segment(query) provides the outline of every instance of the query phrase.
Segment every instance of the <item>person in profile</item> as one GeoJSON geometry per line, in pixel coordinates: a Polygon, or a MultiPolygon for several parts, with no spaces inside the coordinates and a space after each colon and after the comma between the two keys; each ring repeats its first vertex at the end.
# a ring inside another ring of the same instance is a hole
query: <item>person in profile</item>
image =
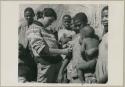
{"type": "Polygon", "coordinates": [[[37,69],[36,71],[37,68],[35,63],[33,59],[33,57],[29,50],[28,44],[28,40],[26,38],[26,32],[31,24],[34,22],[34,17],[35,15],[33,9],[29,7],[28,7],[24,10],[24,14],[25,22],[24,22],[19,26],[18,35],[19,40],[18,38],[19,49],[18,62],[18,73],[19,79],[18,77],[19,82],[25,82],[36,81],[36,73],[37,69]]]}
{"type": "Polygon", "coordinates": [[[102,18],[101,17],[102,23],[104,27],[104,31],[103,35],[102,40],[99,46],[99,54],[96,67],[96,73],[95,71],[97,82],[100,83],[107,83],[108,79],[108,60],[107,62],[108,58],[108,6],[105,6],[102,10],[102,14],[101,12],[102,18]]]}
{"type": "Polygon", "coordinates": [[[57,44],[58,42],[55,37],[53,33],[48,28],[53,22],[57,20],[57,15],[54,9],[50,8],[44,8],[42,12],[42,17],[40,18],[38,18],[38,20],[32,24],[26,32],[27,34],[27,38],[29,42],[29,45],[31,49],[30,49],[34,56],[34,58],[37,64],[37,70],[38,68],[37,77],[37,82],[44,83],[56,83],[58,72],[61,65],[61,63],[62,59],[60,55],[62,54],[67,55],[71,50],[68,48],[64,49],[60,49],[58,48],[58,44],[57,44]]]}

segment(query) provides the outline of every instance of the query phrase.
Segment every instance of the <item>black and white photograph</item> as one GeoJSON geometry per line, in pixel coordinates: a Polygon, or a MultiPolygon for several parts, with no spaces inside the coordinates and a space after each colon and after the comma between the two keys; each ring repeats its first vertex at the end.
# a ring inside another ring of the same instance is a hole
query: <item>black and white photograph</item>
{"type": "Polygon", "coordinates": [[[47,1],[42,0],[26,1],[0,1],[0,32],[1,42],[0,46],[1,50],[0,67],[0,86],[9,87],[9,86],[16,87],[16,86],[25,87],[59,87],[65,86],[70,87],[90,87],[88,86],[97,87],[123,87],[125,81],[124,78],[124,50],[124,39],[125,35],[124,24],[124,1],[109,1],[111,0],[105,1],[93,1],[89,0],[67,1],[64,0],[58,1],[51,0],[47,1]]]}
{"type": "Polygon", "coordinates": [[[19,7],[19,16],[18,41],[18,82],[21,83],[62,83],[68,84],[69,83],[93,84],[97,83],[106,84],[108,81],[108,12],[109,6],[106,4],[21,4],[19,7]]]}

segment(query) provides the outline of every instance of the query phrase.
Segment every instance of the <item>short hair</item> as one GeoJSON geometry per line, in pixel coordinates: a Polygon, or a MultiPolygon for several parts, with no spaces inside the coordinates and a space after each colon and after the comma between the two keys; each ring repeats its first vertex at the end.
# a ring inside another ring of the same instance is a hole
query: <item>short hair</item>
{"type": "Polygon", "coordinates": [[[108,10],[108,6],[105,6],[102,10],[103,13],[104,10],[108,10]]]}
{"type": "Polygon", "coordinates": [[[101,17],[102,15],[104,10],[108,10],[108,6],[106,6],[102,9],[101,13],[101,17]]]}
{"type": "Polygon", "coordinates": [[[63,18],[64,20],[64,17],[67,17],[71,20],[72,19],[70,15],[64,15],[63,18]]]}
{"type": "Polygon", "coordinates": [[[37,11],[36,16],[37,16],[37,20],[38,19],[43,17],[43,12],[41,11],[37,11]]]}
{"type": "Polygon", "coordinates": [[[44,16],[49,17],[54,17],[55,19],[56,21],[57,19],[57,15],[55,11],[53,10],[55,9],[49,8],[44,8],[43,13],[44,16]]]}
{"type": "Polygon", "coordinates": [[[34,10],[30,7],[29,7],[25,9],[24,12],[25,13],[28,11],[32,13],[34,17],[35,15],[34,10]]]}
{"type": "Polygon", "coordinates": [[[73,20],[79,20],[84,23],[87,24],[88,23],[88,19],[85,13],[81,12],[77,13],[74,17],[73,20]]]}
{"type": "Polygon", "coordinates": [[[88,35],[86,36],[92,36],[96,33],[95,32],[94,28],[88,25],[83,28],[87,28],[88,29],[84,31],[87,32],[88,35]]]}

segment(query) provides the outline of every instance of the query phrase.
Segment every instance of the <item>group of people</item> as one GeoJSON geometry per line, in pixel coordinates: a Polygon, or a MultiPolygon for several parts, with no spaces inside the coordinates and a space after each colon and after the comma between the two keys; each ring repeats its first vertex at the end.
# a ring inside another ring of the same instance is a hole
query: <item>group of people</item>
{"type": "Polygon", "coordinates": [[[98,39],[100,38],[95,34],[95,30],[88,23],[88,19],[85,13],[81,12],[77,13],[74,17],[72,17],[68,14],[64,15],[62,18],[62,25],[55,31],[51,28],[49,27],[53,22],[57,20],[57,13],[51,8],[45,8],[41,11],[39,11],[35,14],[32,8],[29,7],[24,10],[24,17],[26,21],[19,26],[18,34],[19,36],[19,52],[18,61],[19,59],[18,66],[18,78],[19,82],[25,83],[26,82],[31,82],[52,83],[103,83],[107,83],[108,79],[107,61],[108,55],[108,38],[107,40],[108,34],[108,6],[106,6],[102,9],[101,16],[102,23],[104,26],[103,35],[102,39],[98,39]],[[86,80],[91,76],[92,77],[90,80],[86,80]],[[36,15],[37,19],[33,19],[36,15]]]}

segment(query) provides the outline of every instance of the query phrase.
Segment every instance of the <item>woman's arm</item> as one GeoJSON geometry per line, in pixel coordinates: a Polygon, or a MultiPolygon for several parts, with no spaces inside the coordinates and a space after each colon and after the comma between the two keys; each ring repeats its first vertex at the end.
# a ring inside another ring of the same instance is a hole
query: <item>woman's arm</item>
{"type": "Polygon", "coordinates": [[[82,70],[86,70],[92,68],[96,65],[97,59],[93,59],[87,62],[85,60],[84,62],[80,62],[78,65],[78,69],[82,70]]]}

